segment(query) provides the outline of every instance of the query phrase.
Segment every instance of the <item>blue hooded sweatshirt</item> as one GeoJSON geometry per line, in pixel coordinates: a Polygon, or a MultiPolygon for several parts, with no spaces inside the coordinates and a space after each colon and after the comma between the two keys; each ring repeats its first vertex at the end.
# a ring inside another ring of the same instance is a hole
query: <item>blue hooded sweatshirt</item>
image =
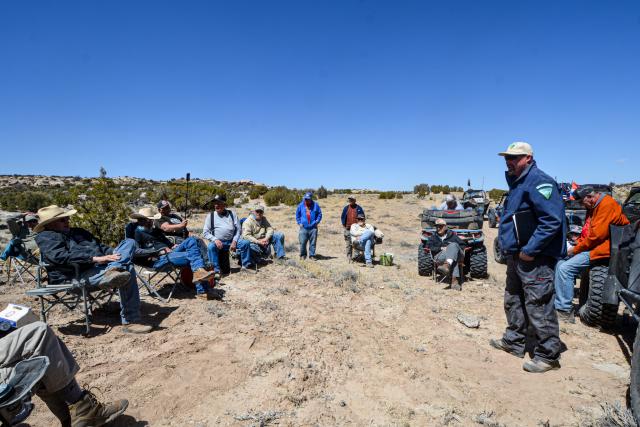
{"type": "Polygon", "coordinates": [[[546,255],[557,259],[562,258],[566,255],[566,226],[565,207],[556,182],[550,176],[538,169],[535,160],[519,177],[513,177],[505,173],[507,182],[509,186],[509,193],[499,227],[499,237],[503,252],[507,254],[516,254],[521,251],[530,256],[546,255]],[[513,213],[527,211],[533,212],[536,227],[529,241],[522,248],[518,247],[513,220],[513,213]]]}
{"type": "Polygon", "coordinates": [[[312,200],[312,205],[310,208],[311,223],[309,223],[307,217],[306,212],[306,208],[304,200],[298,205],[296,212],[296,223],[306,229],[312,229],[317,227],[320,222],[322,218],[322,212],[320,207],[318,203],[312,200]]]}

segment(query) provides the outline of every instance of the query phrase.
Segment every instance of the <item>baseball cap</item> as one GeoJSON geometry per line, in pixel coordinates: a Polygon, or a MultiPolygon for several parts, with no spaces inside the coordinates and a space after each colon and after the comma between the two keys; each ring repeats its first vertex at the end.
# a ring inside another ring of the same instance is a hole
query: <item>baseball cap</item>
{"type": "Polygon", "coordinates": [[[304,199],[307,200],[312,200],[312,194],[311,192],[307,192],[306,194],[305,192],[304,199]]]}
{"type": "Polygon", "coordinates": [[[161,209],[167,206],[171,207],[171,205],[169,201],[165,200],[161,200],[161,201],[157,203],[157,209],[161,209]]]}
{"type": "Polygon", "coordinates": [[[499,156],[514,156],[529,155],[533,155],[533,150],[530,144],[523,142],[514,142],[508,146],[506,151],[498,153],[499,156]]]}
{"type": "Polygon", "coordinates": [[[445,220],[441,218],[437,218],[435,222],[436,227],[438,225],[447,225],[446,221],[445,220]]]}
{"type": "Polygon", "coordinates": [[[27,222],[34,221],[38,221],[39,219],[39,217],[34,213],[27,213],[24,217],[24,221],[27,222]]]}
{"type": "Polygon", "coordinates": [[[453,201],[456,200],[455,196],[451,194],[447,194],[445,197],[445,202],[453,201]]]}
{"type": "Polygon", "coordinates": [[[257,211],[264,212],[265,208],[261,205],[255,205],[252,210],[255,211],[257,211]]]}
{"type": "Polygon", "coordinates": [[[594,187],[593,187],[589,185],[585,185],[578,187],[574,192],[574,199],[579,201],[580,200],[584,199],[584,197],[588,196],[594,193],[595,191],[594,187]]]}
{"type": "Polygon", "coordinates": [[[356,218],[359,219],[365,219],[365,215],[362,213],[358,213],[360,214],[357,214],[356,218]]]}
{"type": "Polygon", "coordinates": [[[211,200],[214,204],[217,203],[226,203],[227,199],[225,195],[223,194],[216,194],[211,200]]]}
{"type": "Polygon", "coordinates": [[[355,200],[357,199],[353,196],[351,195],[346,199],[351,200],[355,200]]]}

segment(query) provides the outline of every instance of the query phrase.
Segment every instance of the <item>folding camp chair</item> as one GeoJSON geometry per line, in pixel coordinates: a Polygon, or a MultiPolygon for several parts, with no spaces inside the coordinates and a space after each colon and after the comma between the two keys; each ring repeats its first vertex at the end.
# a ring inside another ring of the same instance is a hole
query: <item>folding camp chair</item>
{"type": "MultiPolygon", "coordinates": [[[[140,258],[134,257],[134,266],[136,273],[139,289],[145,289],[150,297],[155,298],[165,303],[169,302],[178,284],[183,285],[181,277],[181,267],[176,266],[169,262],[159,269],[153,269],[153,262],[140,258]],[[167,298],[161,296],[159,292],[165,285],[167,278],[172,284],[167,298]]],[[[125,225],[125,238],[135,239],[135,233],[136,223],[132,222],[125,225]]]]}
{"type": "Polygon", "coordinates": [[[26,295],[40,299],[40,317],[43,322],[47,322],[47,313],[56,306],[61,305],[72,311],[79,307],[82,307],[85,320],[86,332],[88,336],[90,332],[91,317],[93,313],[94,309],[109,303],[117,291],[117,289],[110,289],[106,290],[90,285],[88,279],[80,278],[80,271],[79,264],[69,264],[74,270],[74,278],[59,284],[51,284],[45,283],[47,280],[42,273],[46,271],[48,265],[44,263],[41,258],[36,276],[36,288],[25,291],[26,295]]]}
{"type": "Polygon", "coordinates": [[[38,257],[26,249],[20,239],[15,238],[10,241],[6,250],[9,254],[3,264],[3,271],[7,276],[7,283],[12,284],[19,281],[26,286],[36,282],[36,277],[39,266],[38,257]]]}

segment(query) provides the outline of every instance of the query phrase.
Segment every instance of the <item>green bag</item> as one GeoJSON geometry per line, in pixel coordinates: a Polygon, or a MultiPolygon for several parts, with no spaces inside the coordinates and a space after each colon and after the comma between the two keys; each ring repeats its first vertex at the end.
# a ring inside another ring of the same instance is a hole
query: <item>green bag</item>
{"type": "Polygon", "coordinates": [[[379,264],[383,266],[392,266],[393,264],[393,254],[389,253],[385,253],[379,256],[379,264]]]}

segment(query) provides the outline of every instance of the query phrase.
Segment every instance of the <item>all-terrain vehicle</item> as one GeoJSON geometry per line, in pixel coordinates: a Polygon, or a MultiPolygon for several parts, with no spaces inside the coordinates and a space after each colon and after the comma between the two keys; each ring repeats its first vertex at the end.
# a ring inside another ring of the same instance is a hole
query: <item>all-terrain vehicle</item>
{"type": "Polygon", "coordinates": [[[465,251],[463,274],[469,274],[473,278],[487,278],[487,252],[484,243],[484,236],[482,231],[483,217],[476,211],[471,209],[454,211],[425,209],[420,216],[422,229],[421,236],[421,241],[418,248],[418,273],[422,276],[431,276],[434,268],[433,257],[425,243],[435,232],[435,221],[439,218],[445,219],[449,227],[466,243],[470,250],[465,251]]]}
{"type": "Polygon", "coordinates": [[[461,201],[462,205],[466,208],[476,209],[479,214],[483,217],[486,215],[489,207],[490,201],[487,194],[484,190],[480,190],[468,189],[463,194],[461,201]]]}
{"type": "MultiPolygon", "coordinates": [[[[498,203],[495,208],[489,209],[487,216],[488,220],[488,224],[490,228],[497,228],[504,211],[505,206],[508,195],[508,192],[502,195],[498,203]]],[[[494,258],[496,262],[502,264],[506,264],[506,258],[501,249],[499,235],[494,239],[493,246],[493,252],[494,258]]]]}
{"type": "Polygon", "coordinates": [[[629,194],[627,198],[623,204],[623,212],[630,222],[634,222],[640,219],[640,187],[632,187],[629,194]]]}
{"type": "MultiPolygon", "coordinates": [[[[586,218],[587,211],[580,201],[571,200],[568,194],[566,196],[563,191],[563,196],[565,203],[565,213],[567,220],[567,226],[576,225],[583,226],[586,218]]],[[[593,187],[595,191],[606,194],[612,195],[612,187],[604,184],[583,184],[583,186],[587,185],[593,187]]],[[[564,183],[560,185],[562,189],[568,185],[564,183]]]]}

